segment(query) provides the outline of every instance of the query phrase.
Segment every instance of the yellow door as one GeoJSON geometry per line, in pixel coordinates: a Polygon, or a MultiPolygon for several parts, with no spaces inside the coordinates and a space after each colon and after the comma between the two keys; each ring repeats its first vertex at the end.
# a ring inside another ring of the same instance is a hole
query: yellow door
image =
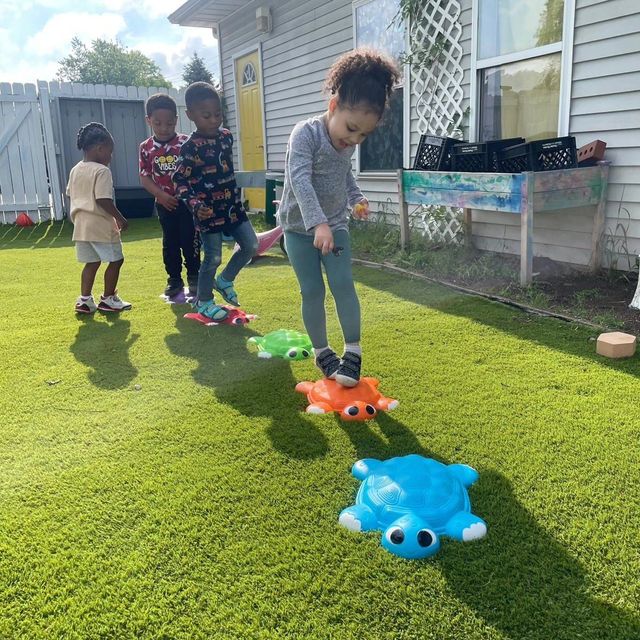
{"type": "MultiPolygon", "coordinates": [[[[241,145],[242,170],[249,171],[265,170],[264,151],[264,137],[262,110],[262,82],[258,55],[257,51],[238,59],[235,63],[236,85],[236,94],[238,98],[239,134],[241,145]]],[[[245,198],[249,200],[250,209],[265,209],[265,189],[252,188],[244,190],[245,198]]]]}

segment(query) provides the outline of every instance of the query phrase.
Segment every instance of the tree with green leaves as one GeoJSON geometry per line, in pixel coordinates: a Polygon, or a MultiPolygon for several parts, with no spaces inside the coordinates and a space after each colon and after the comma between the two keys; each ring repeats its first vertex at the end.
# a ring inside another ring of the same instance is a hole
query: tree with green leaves
{"type": "Polygon", "coordinates": [[[184,81],[187,85],[200,81],[214,85],[215,82],[211,73],[206,67],[202,58],[195,52],[194,52],[190,61],[185,65],[182,77],[184,81]]]}
{"type": "Polygon", "coordinates": [[[545,5],[540,17],[540,25],[536,33],[537,39],[536,46],[542,46],[562,40],[564,5],[564,0],[546,0],[545,5]]]}
{"type": "Polygon", "coordinates": [[[58,80],[94,84],[108,84],[130,86],[144,86],[171,87],[171,83],[164,78],[158,65],[140,51],[128,49],[118,42],[112,42],[102,39],[93,40],[89,49],[75,36],[71,43],[72,51],[68,56],[59,61],[59,67],[57,73],[58,80]]]}

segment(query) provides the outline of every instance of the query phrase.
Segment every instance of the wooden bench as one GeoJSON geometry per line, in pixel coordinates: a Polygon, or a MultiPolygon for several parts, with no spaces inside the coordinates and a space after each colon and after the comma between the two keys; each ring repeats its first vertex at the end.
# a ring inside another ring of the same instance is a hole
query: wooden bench
{"type": "Polygon", "coordinates": [[[592,167],[542,172],[527,172],[519,174],[442,172],[398,170],[398,185],[400,213],[401,247],[408,251],[410,233],[408,205],[429,205],[454,207],[464,209],[465,242],[471,243],[472,233],[472,209],[513,213],[520,215],[521,235],[521,258],[520,281],[523,286],[532,283],[533,261],[533,214],[587,206],[595,207],[590,264],[590,270],[595,271],[601,267],[602,237],[604,231],[606,196],[608,180],[609,164],[604,162],[592,167]]]}

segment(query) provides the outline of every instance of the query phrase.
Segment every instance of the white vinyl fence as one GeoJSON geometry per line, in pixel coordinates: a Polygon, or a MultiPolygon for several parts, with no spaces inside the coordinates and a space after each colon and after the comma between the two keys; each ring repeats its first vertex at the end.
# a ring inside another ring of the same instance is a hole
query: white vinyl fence
{"type": "Polygon", "coordinates": [[[193,128],[186,115],[183,91],[153,87],[130,87],[41,81],[37,84],[0,83],[0,223],[13,223],[19,213],[26,211],[33,221],[60,220],[65,217],[67,205],[64,194],[69,171],[81,156],[76,147],[76,134],[79,127],[93,120],[104,123],[114,136],[116,147],[112,169],[116,189],[138,189],[137,154],[138,144],[151,133],[144,119],[144,102],[149,96],[161,91],[168,93],[175,99],[178,106],[178,130],[189,133],[193,128]]]}
{"type": "Polygon", "coordinates": [[[0,83],[0,222],[7,223],[14,222],[19,212],[26,211],[33,220],[50,219],[52,210],[52,205],[45,156],[45,146],[42,131],[42,120],[35,85],[0,83]]]}

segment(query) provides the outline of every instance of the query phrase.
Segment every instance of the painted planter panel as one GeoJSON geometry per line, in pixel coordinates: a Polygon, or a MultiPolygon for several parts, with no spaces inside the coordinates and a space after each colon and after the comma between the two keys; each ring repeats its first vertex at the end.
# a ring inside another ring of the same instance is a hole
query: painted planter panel
{"type": "Polygon", "coordinates": [[[403,176],[404,199],[411,204],[440,205],[463,208],[470,208],[515,213],[521,212],[523,188],[525,176],[521,174],[481,174],[450,172],[418,172],[404,171],[403,176]]]}

